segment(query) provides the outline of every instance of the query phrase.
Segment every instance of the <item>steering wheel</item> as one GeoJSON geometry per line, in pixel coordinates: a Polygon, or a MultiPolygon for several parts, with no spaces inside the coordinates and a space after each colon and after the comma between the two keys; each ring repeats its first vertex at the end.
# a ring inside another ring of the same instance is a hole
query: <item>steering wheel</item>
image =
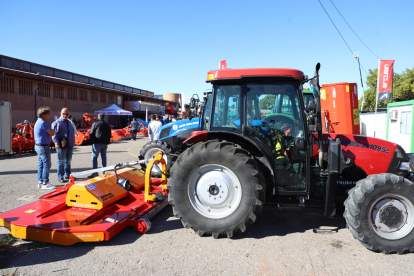
{"type": "Polygon", "coordinates": [[[236,115],[234,115],[228,118],[227,122],[226,123],[227,126],[231,126],[237,128],[237,127],[234,123],[234,119],[235,121],[238,117],[237,113],[236,115]]]}

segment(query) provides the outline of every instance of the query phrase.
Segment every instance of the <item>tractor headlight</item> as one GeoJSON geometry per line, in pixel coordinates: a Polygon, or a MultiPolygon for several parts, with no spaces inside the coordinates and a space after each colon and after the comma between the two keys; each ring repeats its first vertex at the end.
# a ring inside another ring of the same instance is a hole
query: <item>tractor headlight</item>
{"type": "Polygon", "coordinates": [[[409,171],[410,169],[410,162],[401,162],[399,167],[399,171],[409,171]]]}

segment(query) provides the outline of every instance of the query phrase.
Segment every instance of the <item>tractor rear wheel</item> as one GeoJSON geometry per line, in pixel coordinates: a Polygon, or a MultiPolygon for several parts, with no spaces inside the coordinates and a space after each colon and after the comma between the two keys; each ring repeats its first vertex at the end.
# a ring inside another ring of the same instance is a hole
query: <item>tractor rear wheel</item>
{"type": "MultiPolygon", "coordinates": [[[[170,154],[172,150],[170,146],[166,143],[158,140],[156,141],[151,141],[143,146],[139,154],[143,157],[141,158],[148,160],[152,160],[158,151],[160,151],[164,153],[163,159],[165,160],[167,168],[167,173],[169,173],[172,161],[170,154]]],[[[161,168],[162,168],[161,164],[158,164],[153,166],[151,174],[152,177],[161,177],[161,168]],[[158,166],[159,170],[157,170],[156,166],[158,166]]],[[[145,162],[147,163],[141,165],[142,169],[145,171],[147,166],[149,162],[145,162]]]]}
{"type": "Polygon", "coordinates": [[[344,216],[347,222],[347,226],[355,238],[359,240],[364,246],[373,251],[387,254],[396,253],[401,254],[414,251],[414,184],[410,181],[400,176],[387,173],[382,174],[371,175],[364,179],[358,181],[355,187],[349,191],[349,198],[344,202],[345,208],[344,216]]]}
{"type": "Polygon", "coordinates": [[[244,232],[247,225],[252,224],[256,219],[256,215],[262,211],[265,197],[265,180],[258,168],[255,161],[247,151],[229,142],[208,141],[203,143],[199,143],[188,149],[180,155],[171,170],[171,177],[168,183],[169,195],[168,199],[173,208],[174,215],[182,221],[184,227],[191,228],[200,236],[206,233],[216,238],[220,235],[225,235],[230,239],[234,232],[244,232]]]}

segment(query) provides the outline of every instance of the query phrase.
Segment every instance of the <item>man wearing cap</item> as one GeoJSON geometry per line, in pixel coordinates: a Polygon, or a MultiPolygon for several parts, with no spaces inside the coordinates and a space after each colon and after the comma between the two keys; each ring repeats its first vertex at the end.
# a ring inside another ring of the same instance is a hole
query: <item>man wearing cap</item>
{"type": "MultiPolygon", "coordinates": [[[[107,163],[106,152],[107,154],[107,148],[111,138],[111,129],[109,125],[104,120],[106,114],[100,113],[98,116],[98,121],[94,122],[91,128],[90,136],[90,140],[92,144],[92,157],[93,169],[97,169],[97,159],[100,153],[101,155],[102,167],[106,167],[107,163]]],[[[98,176],[98,173],[93,173],[87,177],[92,178],[98,176]]]]}

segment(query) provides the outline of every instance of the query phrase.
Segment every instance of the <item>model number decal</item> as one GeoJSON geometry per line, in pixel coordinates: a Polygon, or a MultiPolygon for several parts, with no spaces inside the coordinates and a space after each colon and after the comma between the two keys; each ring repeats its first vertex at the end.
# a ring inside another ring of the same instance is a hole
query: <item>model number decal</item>
{"type": "Polygon", "coordinates": [[[378,151],[386,153],[388,153],[391,151],[388,148],[380,146],[373,144],[361,144],[362,149],[363,148],[367,148],[378,151]]]}

